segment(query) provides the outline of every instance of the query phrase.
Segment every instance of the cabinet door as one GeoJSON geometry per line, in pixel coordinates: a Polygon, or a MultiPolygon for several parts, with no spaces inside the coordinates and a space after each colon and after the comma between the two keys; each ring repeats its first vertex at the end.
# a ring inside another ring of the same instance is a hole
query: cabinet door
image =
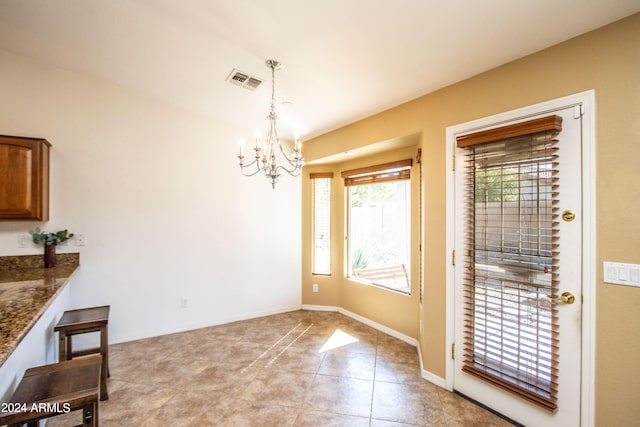
{"type": "Polygon", "coordinates": [[[43,139],[17,137],[0,135],[0,220],[34,220],[45,221],[49,219],[49,143],[43,139]]]}

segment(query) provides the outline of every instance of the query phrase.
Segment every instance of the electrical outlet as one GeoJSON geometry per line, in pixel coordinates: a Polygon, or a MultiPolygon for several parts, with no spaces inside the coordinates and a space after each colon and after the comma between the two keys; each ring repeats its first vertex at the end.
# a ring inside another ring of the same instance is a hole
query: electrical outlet
{"type": "Polygon", "coordinates": [[[82,233],[78,233],[80,234],[75,234],[75,242],[76,246],[86,246],[86,234],[82,233]]]}
{"type": "Polygon", "coordinates": [[[313,284],[313,292],[316,293],[318,292],[318,284],[313,284]]]}
{"type": "Polygon", "coordinates": [[[180,299],[180,304],[181,308],[185,309],[188,308],[188,299],[184,297],[180,299]]]}
{"type": "Polygon", "coordinates": [[[18,235],[18,247],[21,248],[27,248],[31,239],[31,236],[27,234],[22,234],[18,235]]]}

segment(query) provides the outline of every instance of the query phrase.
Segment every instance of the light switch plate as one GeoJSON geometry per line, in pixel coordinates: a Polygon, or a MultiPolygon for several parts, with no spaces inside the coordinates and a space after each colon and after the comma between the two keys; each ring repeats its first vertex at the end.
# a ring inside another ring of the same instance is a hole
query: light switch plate
{"type": "Polygon", "coordinates": [[[604,261],[604,282],[607,283],[640,287],[640,265],[636,264],[618,263],[604,261]]]}

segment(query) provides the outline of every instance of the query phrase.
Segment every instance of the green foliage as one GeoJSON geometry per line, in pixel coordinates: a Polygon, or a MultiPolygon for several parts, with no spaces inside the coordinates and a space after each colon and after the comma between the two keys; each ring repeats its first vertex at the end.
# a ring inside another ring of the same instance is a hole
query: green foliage
{"type": "Polygon", "coordinates": [[[369,264],[369,259],[365,254],[362,248],[356,248],[353,252],[351,260],[351,268],[353,272],[353,270],[362,269],[366,268],[369,264]]]}
{"type": "Polygon", "coordinates": [[[41,231],[39,227],[36,227],[35,230],[30,230],[29,233],[32,237],[34,243],[37,244],[44,243],[44,246],[57,245],[69,239],[75,235],[72,233],[68,233],[67,229],[59,231],[55,233],[46,233],[41,231]]]}
{"type": "Polygon", "coordinates": [[[504,202],[517,201],[519,197],[519,172],[517,167],[496,167],[476,170],[475,185],[475,198],[476,202],[504,202]]]}
{"type": "Polygon", "coordinates": [[[393,250],[388,247],[384,247],[378,242],[370,240],[361,243],[363,245],[354,249],[350,260],[351,264],[351,270],[364,269],[370,267],[379,267],[387,265],[395,258],[393,250]]]}

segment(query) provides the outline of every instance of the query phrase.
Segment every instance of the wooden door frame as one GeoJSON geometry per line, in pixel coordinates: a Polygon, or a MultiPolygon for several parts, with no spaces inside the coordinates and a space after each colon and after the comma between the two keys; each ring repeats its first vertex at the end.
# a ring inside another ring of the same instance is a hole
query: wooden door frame
{"type": "Polygon", "coordinates": [[[595,416],[594,410],[595,396],[594,383],[595,379],[596,295],[596,216],[595,119],[595,90],[587,91],[457,125],[446,127],[446,152],[448,165],[446,179],[446,245],[447,255],[446,286],[446,370],[445,387],[452,392],[454,388],[454,362],[450,355],[455,336],[455,292],[455,269],[452,258],[455,247],[455,176],[453,168],[456,163],[455,154],[456,135],[490,127],[496,127],[505,123],[541,114],[546,112],[579,105],[582,110],[582,264],[583,291],[581,351],[581,426],[593,427],[595,416]]]}

